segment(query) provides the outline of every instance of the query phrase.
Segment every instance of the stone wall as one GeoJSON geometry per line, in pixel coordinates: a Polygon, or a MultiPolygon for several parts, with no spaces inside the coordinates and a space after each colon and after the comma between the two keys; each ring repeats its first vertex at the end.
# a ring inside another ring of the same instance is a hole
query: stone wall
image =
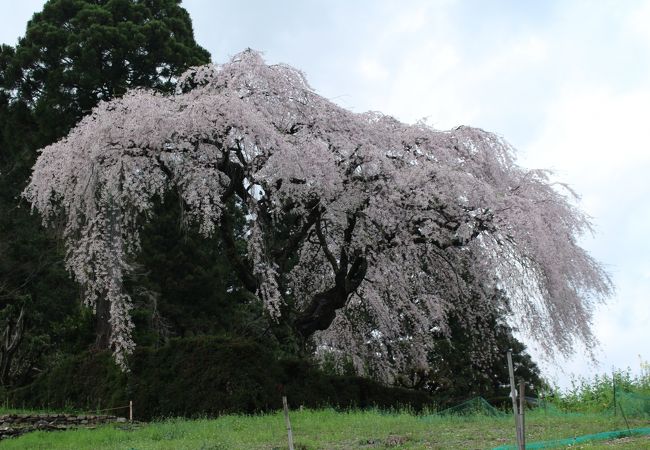
{"type": "Polygon", "coordinates": [[[108,415],[85,415],[63,414],[9,414],[5,415],[0,415],[0,440],[21,435],[28,432],[40,430],[46,431],[63,430],[74,428],[93,428],[98,425],[117,422],[118,423],[128,421],[124,418],[108,415]]]}

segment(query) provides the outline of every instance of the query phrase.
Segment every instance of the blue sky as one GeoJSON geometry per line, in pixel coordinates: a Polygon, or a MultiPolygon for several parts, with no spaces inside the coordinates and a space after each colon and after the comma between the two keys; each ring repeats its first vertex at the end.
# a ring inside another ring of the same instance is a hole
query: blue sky
{"type": "MultiPolygon", "coordinates": [[[[423,118],[441,130],[465,123],[499,133],[519,149],[520,163],[527,167],[554,169],[556,179],[567,182],[582,195],[580,206],[592,216],[597,234],[583,238],[584,246],[608,268],[617,286],[616,295],[595,312],[594,330],[601,342],[598,367],[590,364],[578,347],[575,358],[542,364],[546,375],[566,387],[571,373],[584,376],[628,367],[638,373],[640,359],[650,360],[650,145],[647,138],[650,124],[650,1],[632,0],[498,1],[462,0],[342,1],[235,1],[185,0],[183,4],[192,17],[197,41],[211,52],[215,62],[222,62],[247,47],[263,51],[269,62],[284,62],[303,70],[317,92],[354,111],[378,110],[410,123],[423,118]]],[[[14,44],[32,13],[42,8],[43,0],[1,1],[4,13],[0,19],[0,42],[14,44]]]]}

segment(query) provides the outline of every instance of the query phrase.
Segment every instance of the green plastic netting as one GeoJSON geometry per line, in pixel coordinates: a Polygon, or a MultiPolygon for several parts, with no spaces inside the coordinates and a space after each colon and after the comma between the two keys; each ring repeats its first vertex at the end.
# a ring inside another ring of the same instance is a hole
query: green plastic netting
{"type": "Polygon", "coordinates": [[[499,416],[507,415],[493,406],[486,400],[482,397],[475,397],[471,399],[454,406],[438,412],[437,415],[447,416],[448,415],[457,415],[461,416],[474,415],[499,416]]]}
{"type": "MultiPolygon", "coordinates": [[[[526,449],[542,449],[564,447],[595,441],[611,440],[624,437],[650,435],[650,427],[603,432],[562,439],[526,443],[526,449]]],[[[616,411],[612,409],[603,412],[603,414],[621,414],[627,418],[650,418],[650,395],[633,392],[624,392],[618,391],[616,395],[616,411]]],[[[497,409],[482,397],[476,397],[439,412],[433,416],[421,417],[425,420],[438,416],[456,415],[461,416],[477,415],[492,416],[502,416],[511,415],[497,409]]],[[[549,415],[562,415],[566,414],[553,404],[540,399],[526,397],[526,403],[535,409],[542,410],[549,415]]],[[[507,445],[494,448],[494,450],[516,450],[516,446],[507,445]]]]}
{"type": "Polygon", "coordinates": [[[616,401],[620,412],[621,410],[626,417],[650,417],[650,395],[632,392],[618,392],[616,396],[616,401]]]}
{"type": "MultiPolygon", "coordinates": [[[[526,449],[535,449],[558,448],[572,446],[578,444],[594,441],[600,441],[611,440],[631,436],[635,436],[650,435],[650,427],[639,428],[613,431],[609,431],[569,438],[527,443],[526,444],[526,449]]],[[[650,395],[634,392],[627,392],[620,391],[616,393],[615,410],[613,403],[610,409],[602,412],[605,415],[622,415],[626,418],[650,418],[650,395]]],[[[543,401],[538,401],[536,406],[545,410],[548,415],[556,415],[565,414],[554,405],[543,401]]],[[[507,445],[494,448],[494,450],[516,450],[517,446],[507,445]]]]}
{"type": "Polygon", "coordinates": [[[609,399],[600,407],[594,407],[583,410],[576,411],[570,407],[564,407],[556,405],[553,401],[548,401],[526,397],[527,404],[533,408],[545,411],[549,415],[561,415],[570,412],[587,412],[598,413],[609,416],[622,414],[627,417],[640,418],[650,418],[650,395],[638,392],[622,391],[617,391],[615,400],[609,399]]]}
{"type": "MultiPolygon", "coordinates": [[[[628,430],[611,431],[599,433],[580,436],[572,438],[526,443],[526,449],[541,449],[563,447],[573,446],[573,445],[595,441],[611,440],[631,436],[637,436],[650,435],[650,427],[639,428],[628,430]]],[[[502,446],[496,447],[492,450],[516,450],[518,447],[511,445],[502,446]]]]}

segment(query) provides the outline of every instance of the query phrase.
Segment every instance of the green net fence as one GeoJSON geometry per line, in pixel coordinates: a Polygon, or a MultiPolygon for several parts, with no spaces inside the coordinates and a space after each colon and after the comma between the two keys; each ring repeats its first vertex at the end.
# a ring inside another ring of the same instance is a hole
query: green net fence
{"type": "Polygon", "coordinates": [[[472,415],[501,416],[507,415],[493,406],[486,400],[482,397],[476,397],[462,403],[438,412],[438,415],[457,415],[461,416],[472,415]]]}
{"type": "MultiPolygon", "coordinates": [[[[628,419],[641,419],[642,422],[636,421],[636,427],[642,424],[646,419],[650,420],[650,395],[637,392],[628,392],[618,391],[615,400],[616,410],[613,402],[600,413],[607,416],[618,415],[621,424],[625,425],[628,419]]],[[[650,427],[632,428],[633,422],[626,429],[602,432],[571,437],[550,440],[526,443],[526,449],[564,448],[585,443],[611,440],[619,438],[650,435],[650,427]]],[[[475,397],[457,405],[443,410],[434,415],[421,418],[425,420],[443,416],[473,416],[477,415],[498,417],[511,416],[512,414],[496,408],[482,397],[475,397]]],[[[527,408],[537,410],[545,416],[555,416],[566,415],[568,411],[563,411],[553,403],[541,399],[525,397],[527,408]]],[[[510,445],[497,447],[493,450],[516,450],[516,446],[510,445]]]]}
{"type": "MultiPolygon", "coordinates": [[[[628,429],[602,432],[567,438],[526,443],[526,449],[564,448],[591,442],[614,440],[619,438],[650,435],[650,427],[632,428],[628,424],[628,429]]],[[[650,419],[650,395],[638,392],[632,392],[618,391],[610,405],[599,414],[610,416],[615,415],[624,417],[626,425],[628,419],[650,419]]],[[[527,398],[527,404],[544,411],[545,415],[552,416],[568,414],[562,410],[552,403],[543,400],[527,398]]],[[[516,450],[517,446],[509,445],[497,447],[492,450],[516,450]]]]}
{"type": "Polygon", "coordinates": [[[434,414],[422,416],[420,420],[433,421],[442,416],[487,416],[496,417],[507,416],[507,414],[491,405],[487,400],[482,397],[475,397],[452,407],[439,411],[434,414]]]}
{"type": "Polygon", "coordinates": [[[616,402],[619,409],[625,416],[632,417],[639,417],[650,418],[650,395],[632,392],[618,392],[616,398],[616,402]]]}
{"type": "MultiPolygon", "coordinates": [[[[586,435],[570,438],[553,440],[538,442],[526,443],[526,449],[543,449],[563,447],[571,447],[580,444],[598,441],[603,441],[616,439],[625,437],[650,435],[650,427],[625,430],[611,431],[586,435]]],[[[495,447],[493,450],[516,450],[518,447],[511,445],[495,447]]]]}
{"type": "Polygon", "coordinates": [[[468,416],[477,414],[487,416],[505,416],[506,414],[502,411],[500,411],[493,406],[486,400],[482,397],[475,397],[458,405],[443,410],[437,413],[442,416],[454,415],[457,416],[468,416]]]}

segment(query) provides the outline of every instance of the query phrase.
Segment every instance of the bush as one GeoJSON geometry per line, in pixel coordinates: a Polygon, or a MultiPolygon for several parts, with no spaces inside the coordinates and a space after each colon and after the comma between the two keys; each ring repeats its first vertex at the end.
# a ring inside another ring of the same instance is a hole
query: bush
{"type": "Polygon", "coordinates": [[[425,392],[396,387],[392,387],[383,385],[370,379],[350,375],[342,376],[326,374],[304,360],[285,360],[280,362],[284,376],[282,387],[288,398],[289,404],[295,407],[302,406],[311,408],[328,407],[333,407],[341,409],[374,407],[382,409],[397,409],[408,408],[418,412],[426,408],[433,408],[433,398],[425,392]]]}
{"type": "Polygon", "coordinates": [[[173,340],[166,346],[159,349],[141,348],[134,355],[128,389],[130,395],[137,407],[138,417],[192,416],[242,412],[251,413],[279,407],[280,403],[276,389],[280,368],[272,356],[258,343],[242,339],[227,339],[199,337],[195,338],[173,340]]]}
{"type": "Polygon", "coordinates": [[[162,348],[141,347],[136,350],[130,361],[131,372],[127,375],[121,373],[108,353],[88,353],[67,359],[53,370],[42,375],[32,384],[8,393],[8,402],[14,406],[55,409],[68,408],[91,410],[123,406],[133,399],[135,418],[143,420],[174,416],[192,417],[230,413],[255,413],[281,408],[281,395],[287,395],[290,406],[351,408],[375,407],[385,409],[409,408],[418,411],[433,405],[431,397],[425,393],[382,385],[369,379],[353,376],[339,376],[326,374],[304,360],[276,360],[263,344],[247,339],[204,336],[174,340],[162,348]]]}
{"type": "Polygon", "coordinates": [[[620,396],[625,393],[634,393],[650,397],[650,371],[644,369],[646,363],[642,363],[642,373],[638,376],[633,376],[629,368],[625,371],[621,370],[614,371],[613,375],[595,375],[592,379],[580,378],[571,380],[572,387],[563,393],[557,388],[553,395],[553,401],[561,410],[573,412],[602,412],[606,410],[613,410],[618,406],[614,404],[614,396],[616,391],[616,402],[620,402],[620,396]]]}
{"type": "Polygon", "coordinates": [[[36,378],[34,382],[26,386],[14,390],[7,393],[7,402],[16,407],[23,407],[46,409],[50,408],[92,410],[122,406],[128,403],[126,396],[127,376],[117,368],[110,353],[102,352],[98,353],[87,353],[80,356],[65,359],[50,371],[36,378]]]}

